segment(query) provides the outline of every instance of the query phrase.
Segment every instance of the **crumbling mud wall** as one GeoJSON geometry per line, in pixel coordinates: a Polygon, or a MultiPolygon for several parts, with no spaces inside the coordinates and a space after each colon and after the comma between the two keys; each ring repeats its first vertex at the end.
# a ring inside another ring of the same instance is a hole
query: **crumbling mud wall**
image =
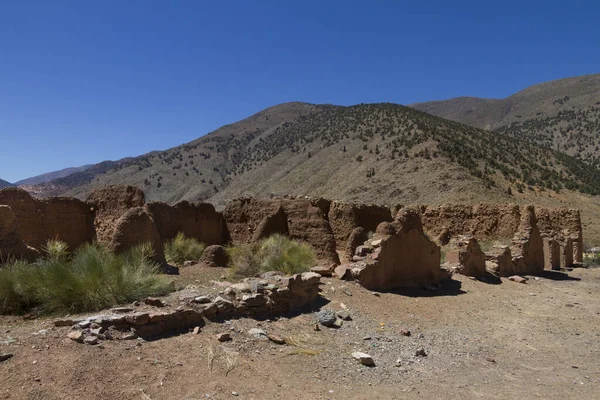
{"type": "Polygon", "coordinates": [[[352,275],[366,288],[372,290],[387,290],[402,287],[418,286],[430,284],[437,284],[440,280],[440,248],[424,234],[419,210],[415,208],[402,208],[393,223],[383,222],[377,229],[374,238],[378,249],[367,255],[365,261],[351,264],[352,275]]]}
{"type": "Polygon", "coordinates": [[[95,237],[93,222],[93,215],[88,205],[78,199],[62,197],[54,197],[39,199],[34,198],[25,191],[17,188],[0,189],[0,204],[10,206],[19,223],[22,238],[28,245],[40,250],[50,240],[59,240],[64,242],[72,249],[76,248],[85,243],[91,242],[95,237]]]}
{"type": "Polygon", "coordinates": [[[583,262],[583,232],[581,222],[580,210],[575,209],[571,209],[563,207],[554,209],[550,209],[537,207],[535,211],[538,227],[543,238],[549,238],[557,240],[559,242],[565,242],[568,237],[572,240],[573,254],[573,260],[576,262],[583,262]]]}
{"type": "Polygon", "coordinates": [[[513,261],[517,273],[524,274],[539,275],[544,269],[544,261],[543,240],[537,225],[537,219],[532,205],[523,207],[520,225],[518,230],[513,238],[511,245],[511,252],[513,256],[513,261]]]}
{"type": "Polygon", "coordinates": [[[145,203],[145,195],[143,191],[137,187],[126,185],[113,185],[94,190],[89,196],[86,201],[90,206],[94,214],[94,225],[97,239],[100,244],[110,245],[112,241],[117,222],[129,209],[137,207],[143,207],[145,203]]]}
{"type": "Polygon", "coordinates": [[[145,205],[146,210],[151,214],[157,227],[159,234],[163,240],[173,238],[181,231],[187,237],[194,238],[207,245],[222,245],[229,242],[230,238],[226,223],[222,213],[216,211],[212,204],[204,203],[191,204],[185,200],[172,206],[162,202],[150,202],[145,205]]]}
{"type": "Polygon", "coordinates": [[[0,205],[0,264],[11,259],[23,259],[31,261],[39,256],[39,252],[33,248],[27,245],[21,236],[20,228],[16,217],[9,206],[5,205],[0,205]]]}
{"type": "Polygon", "coordinates": [[[451,266],[452,270],[460,274],[473,277],[481,277],[485,275],[486,269],[486,256],[482,251],[477,241],[474,237],[461,235],[451,240],[445,261],[451,266]]]}
{"type": "Polygon", "coordinates": [[[286,235],[296,240],[304,241],[313,247],[319,260],[323,261],[339,263],[339,258],[336,252],[336,243],[331,228],[320,207],[314,204],[308,199],[295,199],[287,198],[268,200],[246,198],[233,200],[225,209],[223,213],[229,232],[234,243],[249,243],[275,233],[286,235]]]}
{"type": "Polygon", "coordinates": [[[110,239],[107,243],[108,248],[117,253],[121,253],[138,245],[145,244],[151,244],[153,252],[152,259],[161,265],[166,264],[163,245],[161,238],[151,215],[142,207],[135,207],[129,209],[123,213],[115,223],[110,239]]]}
{"type": "Polygon", "coordinates": [[[335,201],[331,204],[328,215],[328,219],[335,237],[337,245],[339,249],[344,249],[353,230],[357,228],[362,228],[367,233],[374,233],[381,222],[389,222],[393,221],[393,217],[389,208],[385,206],[370,204],[362,204],[348,203],[335,201]]]}
{"type": "Polygon", "coordinates": [[[455,204],[448,204],[436,206],[422,206],[422,219],[425,232],[433,238],[442,238],[441,244],[446,244],[450,238],[462,235],[471,235],[480,240],[485,239],[495,240],[511,238],[518,229],[520,220],[520,210],[517,204],[492,204],[482,203],[474,206],[455,204]]]}

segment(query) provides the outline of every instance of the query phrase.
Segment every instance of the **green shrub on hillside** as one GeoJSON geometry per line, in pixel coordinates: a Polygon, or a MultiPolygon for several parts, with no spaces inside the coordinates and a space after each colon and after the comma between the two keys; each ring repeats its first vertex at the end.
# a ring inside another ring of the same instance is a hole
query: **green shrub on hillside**
{"type": "Polygon", "coordinates": [[[232,274],[237,277],[251,277],[269,271],[279,271],[289,274],[299,273],[309,271],[314,265],[316,261],[316,257],[312,248],[307,244],[297,242],[281,235],[275,234],[257,243],[246,244],[230,247],[228,250],[231,260],[232,274]]]}
{"type": "Polygon", "coordinates": [[[140,245],[123,254],[117,255],[103,247],[89,244],[81,247],[69,256],[66,253],[66,246],[60,246],[53,242],[46,246],[46,256],[33,263],[21,261],[13,261],[0,268],[0,314],[18,314],[34,308],[43,313],[62,312],[80,312],[96,310],[140,299],[149,296],[163,295],[173,290],[173,285],[165,276],[159,275],[160,270],[158,265],[151,261],[152,249],[150,245],[140,245]]]}
{"type": "Polygon", "coordinates": [[[206,246],[194,238],[188,238],[181,232],[177,234],[175,238],[168,240],[165,244],[165,255],[167,262],[181,267],[185,261],[194,261],[199,259],[203,252],[206,246]]]}

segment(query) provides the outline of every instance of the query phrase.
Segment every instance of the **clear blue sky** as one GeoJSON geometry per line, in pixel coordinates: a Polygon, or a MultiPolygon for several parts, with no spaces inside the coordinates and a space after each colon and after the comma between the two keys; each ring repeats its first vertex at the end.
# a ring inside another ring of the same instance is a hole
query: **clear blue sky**
{"type": "Polygon", "coordinates": [[[0,178],[13,181],[61,168],[137,155],[182,144],[269,106],[289,101],[350,105],[363,102],[394,102],[403,104],[466,95],[501,98],[532,84],[565,77],[600,72],[600,4],[596,1],[391,1],[322,0],[318,1],[132,1],[54,1],[0,0],[0,178]]]}

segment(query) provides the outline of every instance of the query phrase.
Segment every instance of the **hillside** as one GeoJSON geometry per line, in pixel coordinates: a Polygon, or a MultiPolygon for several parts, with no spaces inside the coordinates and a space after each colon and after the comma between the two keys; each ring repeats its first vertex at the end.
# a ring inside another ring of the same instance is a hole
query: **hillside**
{"type": "Polygon", "coordinates": [[[0,189],[7,187],[9,187],[14,186],[14,185],[8,182],[1,179],[0,180],[0,189]]]}
{"type": "Polygon", "coordinates": [[[60,170],[46,173],[18,181],[13,184],[17,186],[26,185],[34,185],[49,182],[53,180],[65,177],[77,172],[85,171],[85,170],[90,167],[94,164],[90,164],[84,166],[67,168],[60,170]]]}
{"type": "Polygon", "coordinates": [[[581,159],[592,165],[598,165],[600,158],[600,74],[595,74],[552,81],[532,86],[504,99],[485,99],[470,97],[463,97],[447,100],[413,104],[411,107],[431,114],[487,130],[493,130],[511,136],[530,141],[544,147],[552,148],[581,159]]]}
{"type": "Polygon", "coordinates": [[[190,143],[164,151],[125,160],[98,164],[84,171],[31,188],[39,194],[62,194],[83,197],[94,187],[118,183],[127,183],[143,187],[150,199],[174,202],[181,200],[210,200],[219,204],[233,197],[244,195],[308,195],[350,200],[407,203],[488,200],[492,198],[506,200],[512,197],[506,192],[509,185],[512,192],[524,191],[526,187],[558,191],[568,189],[593,194],[600,194],[600,172],[564,155],[542,149],[531,144],[438,118],[396,104],[371,104],[346,107],[300,103],[286,103],[262,111],[244,120],[221,128],[190,143]]]}

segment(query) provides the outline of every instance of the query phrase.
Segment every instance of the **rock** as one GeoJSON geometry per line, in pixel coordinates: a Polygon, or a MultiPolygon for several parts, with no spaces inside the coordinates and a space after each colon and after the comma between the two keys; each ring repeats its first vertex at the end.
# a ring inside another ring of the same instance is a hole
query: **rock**
{"type": "Polygon", "coordinates": [[[128,332],[120,337],[120,340],[134,340],[138,338],[138,335],[133,332],[128,332]]]}
{"type": "Polygon", "coordinates": [[[91,335],[97,336],[103,333],[104,329],[100,327],[100,328],[91,329],[90,332],[91,335]]]}
{"type": "Polygon", "coordinates": [[[201,306],[203,309],[203,314],[204,314],[206,318],[210,319],[215,317],[219,311],[218,307],[213,303],[206,303],[201,306]]]}
{"type": "Polygon", "coordinates": [[[316,273],[323,277],[330,277],[333,275],[336,265],[337,264],[332,264],[329,266],[316,266],[312,268],[311,269],[311,273],[312,272],[316,273]]]}
{"type": "Polygon", "coordinates": [[[217,334],[216,337],[219,342],[222,342],[231,341],[232,339],[229,333],[219,333],[221,334],[217,334]]]}
{"type": "Polygon", "coordinates": [[[333,325],[333,326],[337,328],[341,328],[343,325],[343,320],[339,318],[337,318],[333,325]]]}
{"type": "Polygon", "coordinates": [[[320,311],[316,313],[317,320],[324,326],[326,326],[330,327],[335,325],[337,319],[338,319],[336,314],[333,311],[329,310],[320,310],[320,311]]]}
{"type": "Polygon", "coordinates": [[[351,315],[350,314],[347,310],[341,310],[337,312],[337,316],[341,319],[347,321],[351,321],[352,319],[351,315]]]}
{"type": "Polygon", "coordinates": [[[250,328],[247,333],[252,336],[256,338],[267,337],[267,335],[265,331],[261,329],[257,328],[250,328]]]}
{"type": "Polygon", "coordinates": [[[242,296],[242,302],[241,300],[242,305],[246,306],[247,307],[259,307],[264,305],[267,303],[267,299],[263,294],[255,293],[257,294],[246,295],[242,296]]]}
{"type": "Polygon", "coordinates": [[[269,334],[267,334],[267,338],[271,341],[276,344],[280,344],[281,345],[286,344],[286,340],[283,338],[275,335],[269,334]]]}
{"type": "Polygon", "coordinates": [[[222,313],[226,313],[232,310],[234,306],[232,302],[222,297],[219,296],[214,299],[213,303],[217,306],[218,310],[222,313]]]}
{"type": "Polygon", "coordinates": [[[53,323],[55,327],[59,327],[72,326],[76,323],[75,321],[70,319],[65,319],[67,320],[55,320],[53,323]]]}
{"type": "Polygon", "coordinates": [[[380,239],[375,240],[371,241],[371,246],[376,248],[379,247],[380,247],[382,240],[380,239]]]}
{"type": "Polygon", "coordinates": [[[0,362],[3,362],[13,357],[13,354],[11,353],[0,353],[0,362]]]}
{"type": "Polygon", "coordinates": [[[89,320],[85,320],[80,322],[76,325],[80,328],[85,329],[90,327],[91,323],[91,321],[89,320]]]}
{"type": "Polygon", "coordinates": [[[344,280],[351,280],[352,278],[352,273],[350,268],[349,265],[340,265],[335,268],[334,273],[337,278],[344,280]]]}
{"type": "Polygon", "coordinates": [[[409,337],[411,336],[411,332],[407,329],[405,328],[403,328],[400,330],[400,334],[404,336],[409,337]]]}
{"type": "Polygon", "coordinates": [[[132,325],[139,326],[147,324],[150,322],[150,318],[149,314],[143,313],[141,314],[137,314],[129,315],[125,317],[126,321],[132,325]]]}
{"type": "Polygon", "coordinates": [[[527,282],[527,278],[522,277],[518,275],[514,275],[507,278],[511,281],[515,281],[514,282],[526,284],[527,282]]]}
{"type": "Polygon", "coordinates": [[[353,358],[358,361],[363,365],[368,366],[374,366],[374,362],[373,358],[369,355],[365,353],[359,352],[355,352],[351,354],[353,358]]]}
{"type": "Polygon", "coordinates": [[[210,303],[213,301],[207,296],[197,296],[191,301],[194,303],[201,304],[205,304],[210,303]]]}
{"type": "Polygon", "coordinates": [[[415,355],[418,357],[426,357],[427,355],[424,349],[422,348],[420,348],[416,351],[415,355]]]}
{"type": "Polygon", "coordinates": [[[115,307],[117,308],[112,308],[110,311],[114,313],[128,313],[134,311],[132,308],[124,307],[115,307]]]}
{"type": "Polygon", "coordinates": [[[99,343],[99,339],[97,337],[93,336],[86,336],[83,341],[85,344],[92,345],[96,345],[99,343]]]}
{"type": "Polygon", "coordinates": [[[206,247],[201,256],[199,262],[204,264],[210,267],[226,267],[229,263],[229,256],[226,250],[223,246],[217,245],[213,245],[206,247]]]}
{"type": "Polygon", "coordinates": [[[361,245],[357,247],[355,253],[356,256],[364,257],[368,256],[366,255],[370,253],[374,250],[369,246],[363,245],[361,245]]]}
{"type": "Polygon", "coordinates": [[[183,266],[184,267],[190,267],[196,264],[197,262],[198,261],[186,260],[188,261],[184,261],[183,266]]]}
{"type": "Polygon", "coordinates": [[[195,335],[197,335],[201,332],[201,328],[198,326],[197,326],[193,329],[192,333],[195,335]]]}
{"type": "Polygon", "coordinates": [[[342,287],[341,290],[343,293],[349,296],[352,296],[352,294],[350,290],[344,287],[342,287]]]}
{"type": "Polygon", "coordinates": [[[166,302],[165,304],[161,299],[155,298],[147,298],[143,300],[144,303],[151,306],[161,308],[166,306],[166,302]]]}

